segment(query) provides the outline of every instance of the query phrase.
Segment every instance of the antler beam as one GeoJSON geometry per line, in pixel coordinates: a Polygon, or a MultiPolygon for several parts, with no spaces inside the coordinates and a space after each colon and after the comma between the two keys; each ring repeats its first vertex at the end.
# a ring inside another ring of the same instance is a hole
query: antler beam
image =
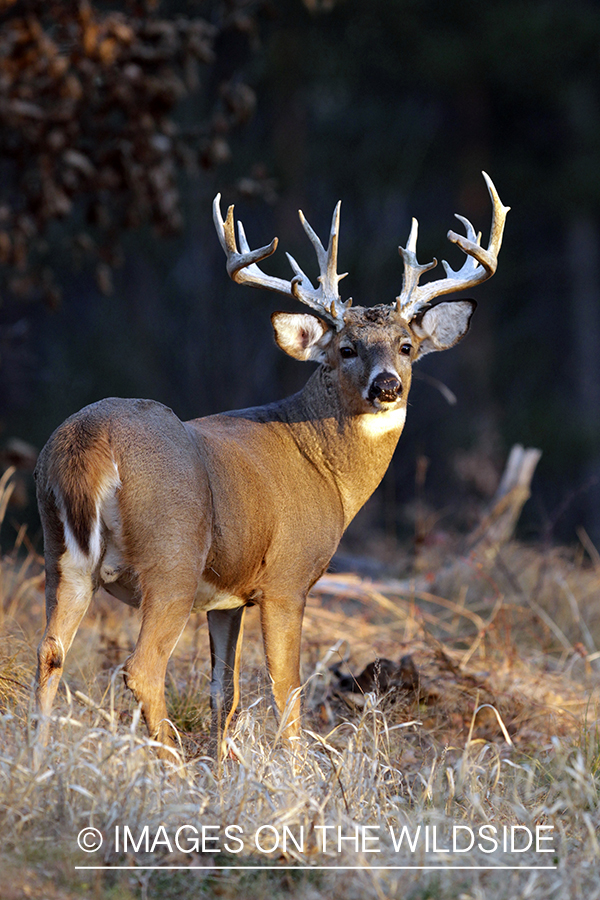
{"type": "Polygon", "coordinates": [[[337,255],[339,228],[340,202],[335,206],[327,251],[301,211],[299,215],[303,227],[315,249],[320,270],[319,287],[315,288],[310,280],[290,254],[286,254],[295,275],[290,281],[265,274],[256,263],[271,255],[277,247],[278,239],[274,238],[270,244],[253,251],[249,247],[242,224],[238,221],[239,252],[237,247],[234,226],[233,205],[228,208],[227,217],[223,220],[220,208],[221,195],[217,194],[213,203],[213,219],[219,239],[227,258],[227,270],[231,278],[237,283],[268,289],[292,297],[309,306],[339,330],[343,328],[343,313],[351,304],[352,300],[342,301],[338,292],[338,283],[348,273],[337,275],[337,255]]]}
{"type": "Polygon", "coordinates": [[[451,230],[447,235],[449,240],[457,244],[467,255],[466,261],[458,271],[453,270],[446,261],[442,261],[447,277],[422,285],[418,284],[421,275],[438,264],[435,259],[429,264],[419,265],[416,256],[416,246],[418,230],[417,220],[413,218],[411,230],[406,248],[398,247],[404,262],[404,274],[401,294],[396,298],[396,308],[405,320],[409,321],[418,313],[430,305],[435,298],[453,292],[469,288],[482,282],[493,275],[497,266],[497,258],[501,245],[506,216],[510,208],[502,204],[495,187],[489,176],[483,172],[493,206],[492,222],[489,243],[487,249],[481,246],[481,233],[476,234],[470,221],[456,213],[456,217],[465,226],[466,236],[460,235],[451,230]]]}

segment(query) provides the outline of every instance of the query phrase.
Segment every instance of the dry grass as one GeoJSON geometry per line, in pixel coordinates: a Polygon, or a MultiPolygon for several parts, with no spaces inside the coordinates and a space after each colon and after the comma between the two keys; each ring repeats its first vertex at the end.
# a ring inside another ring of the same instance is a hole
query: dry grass
{"type": "Polygon", "coordinates": [[[171,662],[168,689],[172,717],[183,730],[187,762],[176,771],[157,762],[117,668],[135,642],[139,616],[116,602],[100,596],[78,634],[67,665],[66,688],[60,692],[50,745],[39,772],[32,767],[29,692],[43,616],[39,560],[22,548],[0,563],[0,811],[2,898],[43,897],[50,900],[208,897],[389,898],[488,898],[600,898],[598,690],[598,571],[581,557],[557,549],[546,553],[514,544],[490,568],[454,566],[441,591],[408,582],[371,584],[349,576],[327,576],[309,600],[304,633],[305,733],[294,750],[274,746],[275,719],[269,714],[257,614],[248,611],[242,678],[242,709],[230,738],[230,756],[218,777],[203,755],[208,717],[208,640],[204,616],[189,625],[171,662]],[[552,826],[551,853],[486,851],[490,842],[464,853],[433,852],[431,842],[435,825],[438,851],[451,845],[452,826],[484,827],[552,826]],[[401,664],[384,691],[347,692],[343,675],[359,673],[378,656],[401,664]],[[105,843],[98,853],[86,854],[77,847],[77,833],[90,825],[102,831],[105,843]],[[210,826],[206,852],[193,852],[190,828],[174,838],[181,825],[210,826]],[[254,841],[260,827],[264,847],[286,833],[286,849],[261,853],[254,841]],[[413,840],[421,827],[415,851],[392,843],[404,825],[413,840]],[[124,825],[141,844],[123,851],[124,825]],[[321,826],[329,826],[327,852],[321,851],[321,826]],[[143,865],[183,867],[170,871],[142,869],[143,865]],[[104,870],[76,869],[92,863],[111,867],[104,870]],[[505,865],[521,869],[455,868],[505,865]],[[142,839],[147,825],[148,854],[142,839]],[[114,848],[117,825],[121,846],[114,848]]]}

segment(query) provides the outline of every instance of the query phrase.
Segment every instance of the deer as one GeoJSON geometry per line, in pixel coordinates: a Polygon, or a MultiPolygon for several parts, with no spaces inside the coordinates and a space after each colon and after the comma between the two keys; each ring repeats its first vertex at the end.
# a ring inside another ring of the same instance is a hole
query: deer
{"type": "Polygon", "coordinates": [[[244,609],[257,604],[271,693],[283,737],[291,747],[301,732],[300,646],[303,615],[308,592],[327,569],[347,526],[380,483],[390,463],[405,422],[413,364],[429,353],[453,348],[467,333],[476,302],[469,299],[438,299],[478,285],[495,273],[507,213],[489,176],[483,173],[493,206],[489,243],[485,249],[469,220],[457,214],[466,235],[449,231],[447,237],[467,255],[457,271],[444,261],[445,277],[420,285],[420,277],[438,263],[417,263],[418,222],[413,218],[406,248],[398,247],[404,266],[401,292],[392,303],[361,307],[340,298],[337,268],[340,203],[335,208],[326,250],[300,210],[300,221],[316,253],[320,273],[316,288],[291,255],[287,254],[294,276],[289,280],[265,274],[258,264],[274,253],[279,240],[251,251],[241,221],[236,242],[233,205],[223,221],[218,193],[213,202],[213,218],[229,276],[237,283],[280,293],[310,307],[310,312],[274,312],[271,317],[276,344],[294,359],[318,364],[300,392],[266,405],[181,421],[170,408],[152,400],[108,398],[87,406],[59,425],[41,451],[35,473],[45,552],[46,627],[39,646],[35,690],[39,746],[46,744],[51,711],[69,648],[94,594],[100,588],[142,612],[138,641],[123,667],[124,679],[139,705],[159,757],[170,759],[178,748],[165,703],[166,667],[193,610],[207,611],[210,647],[211,752],[218,755],[225,747],[224,736],[239,701],[239,660],[244,609]]]}

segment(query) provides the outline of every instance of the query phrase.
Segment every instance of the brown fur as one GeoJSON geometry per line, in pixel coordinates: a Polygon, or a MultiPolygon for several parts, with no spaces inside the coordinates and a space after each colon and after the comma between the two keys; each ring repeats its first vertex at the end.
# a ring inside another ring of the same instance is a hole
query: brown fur
{"type": "Polygon", "coordinates": [[[54,492],[63,508],[68,525],[82,552],[88,555],[91,530],[103,481],[112,470],[112,458],[109,440],[103,423],[94,416],[92,407],[88,407],[84,413],[70,418],[52,435],[41,456],[36,471],[38,481],[44,479],[54,492]]]}

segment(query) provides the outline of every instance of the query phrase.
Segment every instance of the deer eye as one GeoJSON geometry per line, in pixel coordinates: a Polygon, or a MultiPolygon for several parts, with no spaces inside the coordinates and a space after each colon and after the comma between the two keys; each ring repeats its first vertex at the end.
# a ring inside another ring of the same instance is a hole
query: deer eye
{"type": "Polygon", "coordinates": [[[400,347],[400,354],[409,356],[412,350],[412,345],[409,343],[403,343],[400,347]]]}
{"type": "Polygon", "coordinates": [[[350,346],[344,346],[340,348],[340,353],[341,357],[346,359],[356,357],[357,353],[354,347],[350,346]]]}

